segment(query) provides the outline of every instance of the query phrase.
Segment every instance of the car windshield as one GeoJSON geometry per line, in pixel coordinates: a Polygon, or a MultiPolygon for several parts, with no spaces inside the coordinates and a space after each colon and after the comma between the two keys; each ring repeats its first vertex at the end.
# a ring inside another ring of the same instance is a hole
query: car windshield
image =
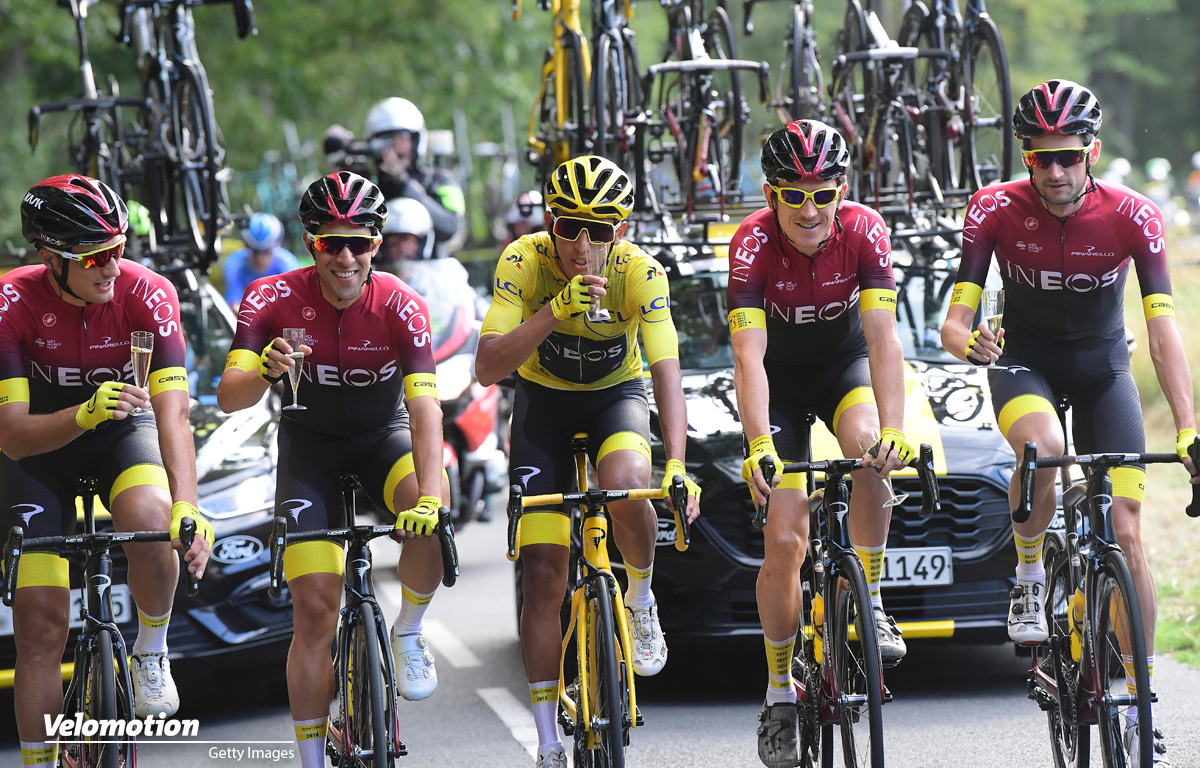
{"type": "MultiPolygon", "coordinates": [[[[728,273],[724,271],[708,271],[674,278],[671,282],[671,310],[679,340],[679,358],[682,369],[709,369],[732,368],[734,361],[727,320],[726,289],[728,273]]],[[[939,330],[948,305],[954,278],[953,272],[933,271],[928,279],[934,290],[927,292],[925,286],[926,272],[897,264],[896,271],[900,282],[898,322],[897,330],[903,345],[905,357],[938,360],[953,359],[941,346],[939,330]]]]}

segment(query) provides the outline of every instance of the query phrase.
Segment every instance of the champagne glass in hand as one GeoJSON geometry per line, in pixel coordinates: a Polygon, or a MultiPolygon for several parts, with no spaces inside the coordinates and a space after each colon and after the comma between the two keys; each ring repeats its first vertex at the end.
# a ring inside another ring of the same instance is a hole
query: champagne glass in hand
{"type": "MultiPolygon", "coordinates": [[[[877,461],[880,445],[880,436],[878,430],[871,429],[857,437],[857,442],[864,454],[870,457],[870,466],[875,468],[878,474],[877,461]]],[[[880,478],[888,491],[889,497],[883,507],[896,507],[909,497],[909,493],[896,494],[893,489],[890,476],[881,474],[880,478]]]]}
{"type": "MultiPolygon", "coordinates": [[[[608,254],[611,243],[592,243],[589,238],[586,248],[585,256],[587,263],[587,275],[604,276],[608,254]]],[[[606,322],[611,318],[608,310],[596,306],[601,299],[592,296],[593,308],[586,313],[586,317],[589,322],[606,322]]],[[[581,237],[588,237],[586,231],[581,237]]]]}
{"type": "Polygon", "coordinates": [[[283,341],[287,343],[291,350],[289,355],[292,359],[294,364],[288,368],[288,374],[293,392],[293,404],[283,407],[283,410],[306,410],[306,406],[298,405],[298,387],[303,369],[303,362],[304,354],[300,351],[300,347],[304,342],[306,337],[304,328],[285,328],[282,335],[283,341]]]}
{"type": "MultiPolygon", "coordinates": [[[[143,331],[134,331],[131,335],[131,357],[134,385],[145,390],[148,385],[148,379],[154,342],[154,333],[143,331]]],[[[147,413],[147,409],[136,407],[132,413],[137,414],[147,413]]]]}
{"type": "MultiPolygon", "coordinates": [[[[997,342],[1002,325],[1004,306],[1004,289],[985,289],[982,296],[983,319],[986,326],[993,336],[993,342],[997,342]]],[[[997,362],[993,359],[989,359],[988,367],[995,367],[997,362]]]]}

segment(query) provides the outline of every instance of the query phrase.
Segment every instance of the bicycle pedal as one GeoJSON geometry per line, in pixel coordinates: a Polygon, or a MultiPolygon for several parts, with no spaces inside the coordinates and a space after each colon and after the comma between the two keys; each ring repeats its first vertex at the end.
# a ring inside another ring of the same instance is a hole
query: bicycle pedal
{"type": "Polygon", "coordinates": [[[558,714],[558,723],[566,736],[574,736],[575,726],[574,721],[570,718],[564,710],[560,708],[558,714]]]}
{"type": "Polygon", "coordinates": [[[883,689],[882,700],[884,704],[891,702],[893,698],[892,694],[885,684],[883,689]]]}
{"type": "Polygon", "coordinates": [[[641,713],[640,708],[635,710],[636,717],[635,718],[635,727],[642,727],[644,724],[644,719],[641,713]]]}
{"type": "Polygon", "coordinates": [[[400,757],[408,755],[407,748],[404,742],[398,740],[397,745],[397,749],[395,752],[395,756],[400,757]]]}

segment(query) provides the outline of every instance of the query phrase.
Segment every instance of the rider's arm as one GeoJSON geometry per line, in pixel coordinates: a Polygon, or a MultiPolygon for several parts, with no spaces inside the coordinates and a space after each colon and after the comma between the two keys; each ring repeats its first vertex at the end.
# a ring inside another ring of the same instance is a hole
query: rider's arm
{"type": "MultiPolygon", "coordinates": [[[[411,433],[414,467],[420,496],[442,497],[441,479],[443,442],[442,419],[442,411],[435,387],[428,391],[410,396],[406,403],[411,423],[411,433]]],[[[448,499],[442,499],[442,503],[448,503],[448,499]]],[[[409,378],[406,376],[406,390],[409,378]]]]}
{"type": "Polygon", "coordinates": [[[643,269],[654,269],[655,273],[650,280],[639,280],[629,288],[626,298],[626,313],[640,318],[640,329],[652,378],[667,460],[676,459],[684,463],[687,423],[685,399],[683,395],[678,354],[678,339],[671,315],[669,285],[662,267],[649,258],[641,260],[640,268],[628,270],[640,274],[643,269]]]}
{"type": "Polygon", "coordinates": [[[891,428],[902,433],[904,428],[904,372],[903,349],[896,331],[896,285],[891,263],[890,238],[884,237],[870,247],[862,247],[859,252],[858,274],[860,287],[859,308],[862,327],[867,346],[873,393],[876,401],[881,428],[891,428]]]}
{"type": "MultiPolygon", "coordinates": [[[[250,407],[259,402],[272,383],[264,377],[264,369],[271,368],[275,373],[284,372],[291,361],[283,352],[284,347],[282,339],[276,337],[274,325],[271,315],[272,303],[258,308],[244,302],[239,309],[236,333],[217,390],[218,405],[224,413],[230,413],[250,407]]],[[[247,290],[257,285],[259,281],[255,281],[247,290]]]]}
{"type": "MultiPolygon", "coordinates": [[[[986,229],[993,216],[983,219],[971,240],[964,239],[960,265],[946,319],[941,329],[941,341],[945,350],[960,360],[967,361],[966,348],[975,330],[972,325],[990,265],[995,239],[986,229]]],[[[989,340],[991,334],[984,324],[980,324],[981,338],[975,343],[980,351],[998,357],[1002,349],[989,340]]]]}
{"type": "Polygon", "coordinates": [[[765,329],[765,313],[761,310],[741,309],[730,312],[730,324],[733,331],[732,340],[735,362],[734,380],[739,416],[744,434],[751,441],[770,432],[769,413],[769,389],[763,361],[767,345],[767,333],[765,329]],[[739,328],[734,318],[736,312],[749,320],[739,328]],[[757,321],[752,317],[757,314],[757,321]]]}
{"type": "Polygon", "coordinates": [[[487,386],[497,382],[515,371],[536,352],[537,348],[559,324],[548,302],[522,323],[523,309],[536,285],[537,258],[518,240],[507,247],[500,257],[497,267],[492,301],[484,320],[477,352],[476,375],[482,385],[487,386]]]}

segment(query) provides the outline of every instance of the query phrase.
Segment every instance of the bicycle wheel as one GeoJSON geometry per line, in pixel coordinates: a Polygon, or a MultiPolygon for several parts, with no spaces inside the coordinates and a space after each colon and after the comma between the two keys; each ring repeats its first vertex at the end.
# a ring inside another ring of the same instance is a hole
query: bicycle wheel
{"type": "Polygon", "coordinates": [[[1056,768],[1075,768],[1076,764],[1087,766],[1090,755],[1090,726],[1078,722],[1077,695],[1081,664],[1073,659],[1071,651],[1071,631],[1068,610],[1077,585],[1070,582],[1069,557],[1062,535],[1051,531],[1046,536],[1043,559],[1047,576],[1046,610],[1050,637],[1058,636],[1058,642],[1048,649],[1040,647],[1034,649],[1033,658],[1039,670],[1056,681],[1058,692],[1055,706],[1046,710],[1052,750],[1056,768]]]}
{"type": "MultiPolygon", "coordinates": [[[[832,653],[837,690],[835,705],[840,712],[840,725],[843,762],[847,768],[862,766],[880,768],[884,766],[882,707],[883,679],[868,585],[860,563],[854,554],[839,557],[826,583],[834,596],[825,609],[833,611],[827,625],[829,644],[825,653],[832,653]]],[[[825,754],[831,754],[832,744],[827,744],[825,754]]]]}
{"type": "MultiPolygon", "coordinates": [[[[750,110],[743,100],[739,74],[737,70],[713,71],[707,93],[698,93],[693,108],[704,111],[704,117],[698,119],[697,139],[694,143],[693,183],[693,199],[699,175],[710,182],[714,193],[724,200],[737,199],[740,195],[743,131],[750,110]]],[[[713,60],[737,59],[730,22],[726,10],[717,6],[708,18],[703,37],[705,49],[713,60]]],[[[696,78],[698,86],[704,82],[704,78],[696,78]]]]}
{"type": "Polygon", "coordinates": [[[1089,641],[1099,680],[1098,701],[1099,705],[1098,728],[1104,765],[1110,768],[1123,768],[1129,764],[1123,738],[1129,708],[1136,705],[1140,754],[1135,766],[1149,767],[1152,763],[1154,742],[1150,690],[1144,638],[1139,602],[1125,557],[1120,551],[1108,551],[1102,557],[1088,601],[1092,629],[1089,641]],[[1128,693],[1127,671],[1121,656],[1128,656],[1134,674],[1135,694],[1128,693]]]}
{"type": "Polygon", "coordinates": [[[178,160],[177,177],[181,192],[184,217],[180,223],[187,226],[203,265],[211,264],[216,258],[216,244],[223,221],[222,207],[229,208],[224,198],[221,174],[224,152],[212,113],[211,96],[202,70],[183,67],[175,88],[172,123],[178,160]]]}
{"type": "Polygon", "coordinates": [[[386,686],[383,682],[380,654],[380,643],[373,604],[365,603],[359,604],[357,617],[352,618],[346,636],[340,682],[341,688],[344,724],[343,738],[348,765],[376,768],[393,765],[387,732],[389,713],[384,696],[386,686]],[[357,753],[363,756],[355,761],[357,753]]]}
{"type": "Polygon", "coordinates": [[[814,34],[810,26],[811,22],[803,5],[797,4],[793,7],[790,47],[790,119],[823,119],[825,111],[823,98],[824,88],[823,76],[814,34]]]}
{"type": "Polygon", "coordinates": [[[598,41],[593,59],[591,94],[594,128],[593,152],[611,160],[627,172],[631,173],[630,145],[626,133],[626,115],[630,105],[627,78],[624,71],[625,61],[621,47],[610,34],[602,34],[598,41]]]}
{"type": "Polygon", "coordinates": [[[595,583],[595,596],[588,609],[592,612],[591,647],[581,654],[581,662],[588,664],[590,681],[589,690],[580,694],[591,697],[591,748],[584,753],[585,765],[591,768],[623,768],[625,764],[625,748],[627,744],[627,717],[631,720],[625,696],[627,684],[623,674],[628,672],[620,661],[621,656],[617,639],[610,585],[606,580],[595,583]]]}
{"type": "Polygon", "coordinates": [[[965,175],[973,191],[987,185],[1010,180],[1013,156],[1012,95],[1006,54],[998,28],[990,17],[984,16],[978,20],[976,28],[968,38],[969,51],[964,72],[964,93],[968,95],[963,104],[964,144],[963,160],[968,165],[965,175]]]}
{"type": "MultiPolygon", "coordinates": [[[[73,685],[76,695],[64,708],[64,715],[73,719],[76,712],[82,712],[85,720],[114,721],[118,719],[118,709],[114,652],[111,634],[101,628],[90,640],[89,647],[76,654],[77,667],[76,673],[81,675],[78,685],[73,685]],[[84,659],[84,670],[80,673],[78,662],[84,659]]],[[[126,745],[105,742],[107,736],[96,736],[94,741],[82,736],[76,744],[63,744],[77,756],[76,765],[88,768],[119,768],[126,763],[123,753],[126,745]]]]}
{"type": "MultiPolygon", "coordinates": [[[[862,203],[864,182],[863,175],[873,161],[874,149],[867,135],[867,124],[874,97],[873,79],[866,63],[846,64],[844,68],[835,66],[832,76],[831,92],[833,119],[851,148],[851,171],[849,175],[849,198],[862,203]]],[[[842,27],[838,33],[837,56],[866,49],[867,34],[865,17],[859,0],[848,0],[842,27]]]]}

